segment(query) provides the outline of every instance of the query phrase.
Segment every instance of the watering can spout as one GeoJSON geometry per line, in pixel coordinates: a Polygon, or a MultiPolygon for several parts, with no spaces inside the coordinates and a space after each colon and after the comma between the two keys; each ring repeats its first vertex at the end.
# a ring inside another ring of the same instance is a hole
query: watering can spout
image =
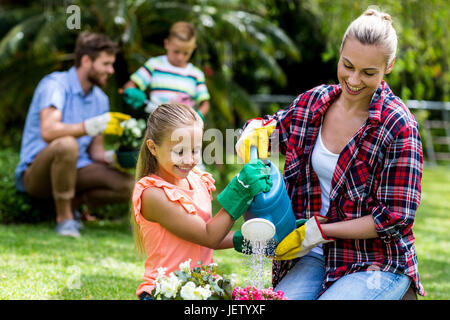
{"type": "MultiPolygon", "coordinates": [[[[284,181],[280,171],[271,161],[268,161],[271,171],[271,176],[273,184],[270,191],[256,195],[250,205],[248,210],[244,215],[245,222],[242,227],[242,235],[249,240],[252,238],[262,241],[274,238],[278,243],[291,232],[295,229],[295,216],[292,209],[291,202],[286,190],[284,181]]],[[[258,159],[258,151],[256,146],[251,146],[250,151],[250,159],[258,159]]]]}

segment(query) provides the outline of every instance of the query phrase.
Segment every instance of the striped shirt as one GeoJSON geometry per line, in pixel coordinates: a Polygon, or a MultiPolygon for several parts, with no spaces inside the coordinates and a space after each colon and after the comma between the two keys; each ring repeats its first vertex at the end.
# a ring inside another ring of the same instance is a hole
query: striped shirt
{"type": "MultiPolygon", "coordinates": [[[[341,152],[332,179],[329,208],[326,216],[333,222],[349,220],[372,214],[379,238],[367,239],[340,239],[323,245],[326,268],[323,286],[324,290],[341,277],[350,273],[368,270],[378,270],[404,274],[411,277],[416,289],[421,296],[426,294],[419,280],[417,256],[414,243],[415,239],[412,229],[420,199],[423,158],[421,141],[416,120],[400,99],[394,94],[383,80],[372,97],[369,107],[369,117],[341,152]]],[[[321,192],[319,180],[311,165],[311,155],[325,114],[328,108],[341,92],[341,85],[321,85],[298,96],[288,108],[279,111],[273,116],[265,116],[267,120],[274,118],[277,122],[281,153],[286,156],[284,171],[284,178],[296,218],[309,218],[321,211],[321,192]]],[[[294,264],[296,260],[273,262],[273,283],[274,287],[294,264]]]]}
{"type": "Polygon", "coordinates": [[[189,62],[186,67],[182,68],[171,65],[168,60],[166,55],[162,56],[154,57],[147,60],[144,65],[131,75],[131,80],[143,91],[150,88],[150,100],[157,104],[173,102],[180,102],[192,106],[199,105],[202,101],[209,100],[210,96],[206,86],[204,73],[198,68],[189,62]]]}

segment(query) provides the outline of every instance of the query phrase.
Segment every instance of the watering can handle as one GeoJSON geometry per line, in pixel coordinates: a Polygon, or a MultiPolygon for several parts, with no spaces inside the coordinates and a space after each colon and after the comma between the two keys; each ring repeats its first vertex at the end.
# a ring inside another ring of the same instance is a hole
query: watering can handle
{"type": "Polygon", "coordinates": [[[250,149],[250,160],[257,159],[258,159],[258,150],[256,146],[251,146],[250,149]]]}

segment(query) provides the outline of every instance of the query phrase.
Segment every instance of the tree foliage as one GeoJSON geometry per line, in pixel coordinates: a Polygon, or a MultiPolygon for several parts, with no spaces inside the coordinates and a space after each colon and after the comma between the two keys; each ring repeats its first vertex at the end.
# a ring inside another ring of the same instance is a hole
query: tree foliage
{"type": "MultiPolygon", "coordinates": [[[[255,93],[282,93],[295,95],[322,83],[336,82],[336,67],[341,39],[348,24],[372,4],[369,0],[302,0],[166,0],[80,0],[74,1],[54,0],[3,1],[0,7],[0,130],[3,146],[18,146],[26,114],[35,88],[42,77],[52,71],[68,69],[73,63],[73,50],[76,37],[81,31],[88,30],[106,33],[120,44],[121,51],[116,60],[114,77],[106,89],[113,109],[128,112],[117,90],[148,57],[164,53],[163,41],[171,24],[179,19],[193,22],[198,32],[198,47],[193,57],[193,63],[204,69],[211,96],[211,111],[207,118],[207,126],[221,129],[240,126],[246,119],[258,115],[259,111],[248,95],[255,93]],[[69,5],[79,5],[81,16],[81,30],[70,30],[66,23],[70,14],[66,11],[69,5]]],[[[449,45],[449,8],[447,0],[378,0],[377,5],[392,16],[399,38],[399,45],[394,71],[386,78],[395,93],[406,99],[449,100],[450,77],[448,67],[449,45]]]]}
{"type": "MultiPolygon", "coordinates": [[[[237,1],[192,0],[188,1],[133,1],[129,0],[109,1],[81,0],[70,3],[79,6],[81,15],[81,30],[70,30],[65,23],[69,15],[66,11],[68,4],[64,1],[25,1],[27,5],[11,6],[0,10],[0,71],[7,76],[2,76],[0,80],[0,92],[4,102],[0,108],[3,118],[0,122],[0,134],[5,135],[8,127],[21,128],[34,90],[38,82],[44,75],[56,70],[67,68],[73,63],[73,48],[76,37],[80,31],[88,30],[105,33],[119,43],[121,50],[115,65],[116,73],[107,90],[113,110],[125,108],[117,91],[129,78],[129,76],[151,56],[164,53],[163,42],[172,23],[179,20],[191,21],[196,27],[198,47],[193,57],[193,63],[204,68],[207,78],[207,84],[211,94],[212,111],[208,118],[208,124],[222,129],[236,125],[236,119],[247,119],[258,113],[246,90],[235,78],[235,70],[239,70],[242,56],[251,57],[260,70],[281,83],[286,83],[286,76],[274,57],[274,52],[282,52],[293,59],[298,59],[299,55],[298,49],[285,32],[264,16],[265,12],[264,6],[255,5],[245,8],[237,1]],[[18,112],[4,112],[18,109],[18,112]]],[[[13,137],[3,143],[17,143],[18,129],[13,137]]],[[[253,77],[253,70],[244,75],[248,78],[253,77]]]]}
{"type": "MultiPolygon", "coordinates": [[[[433,100],[448,101],[450,97],[450,77],[449,68],[450,40],[449,27],[450,7],[447,0],[431,0],[427,1],[411,0],[378,0],[375,7],[390,14],[399,39],[396,61],[393,71],[387,78],[389,84],[402,99],[433,100]]],[[[367,9],[374,2],[365,0],[359,1],[346,0],[342,1],[324,0],[307,1],[310,9],[320,21],[325,35],[326,50],[322,54],[323,61],[337,60],[342,37],[349,23],[367,9]]]]}

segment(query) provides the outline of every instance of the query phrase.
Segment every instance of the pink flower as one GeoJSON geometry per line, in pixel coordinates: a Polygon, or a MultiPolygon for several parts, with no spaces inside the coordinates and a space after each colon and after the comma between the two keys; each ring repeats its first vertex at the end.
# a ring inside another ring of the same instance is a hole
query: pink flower
{"type": "Polygon", "coordinates": [[[260,289],[250,286],[245,287],[247,288],[235,287],[232,294],[232,300],[287,300],[288,298],[284,296],[284,292],[280,291],[274,292],[272,287],[265,289],[260,289]]]}

